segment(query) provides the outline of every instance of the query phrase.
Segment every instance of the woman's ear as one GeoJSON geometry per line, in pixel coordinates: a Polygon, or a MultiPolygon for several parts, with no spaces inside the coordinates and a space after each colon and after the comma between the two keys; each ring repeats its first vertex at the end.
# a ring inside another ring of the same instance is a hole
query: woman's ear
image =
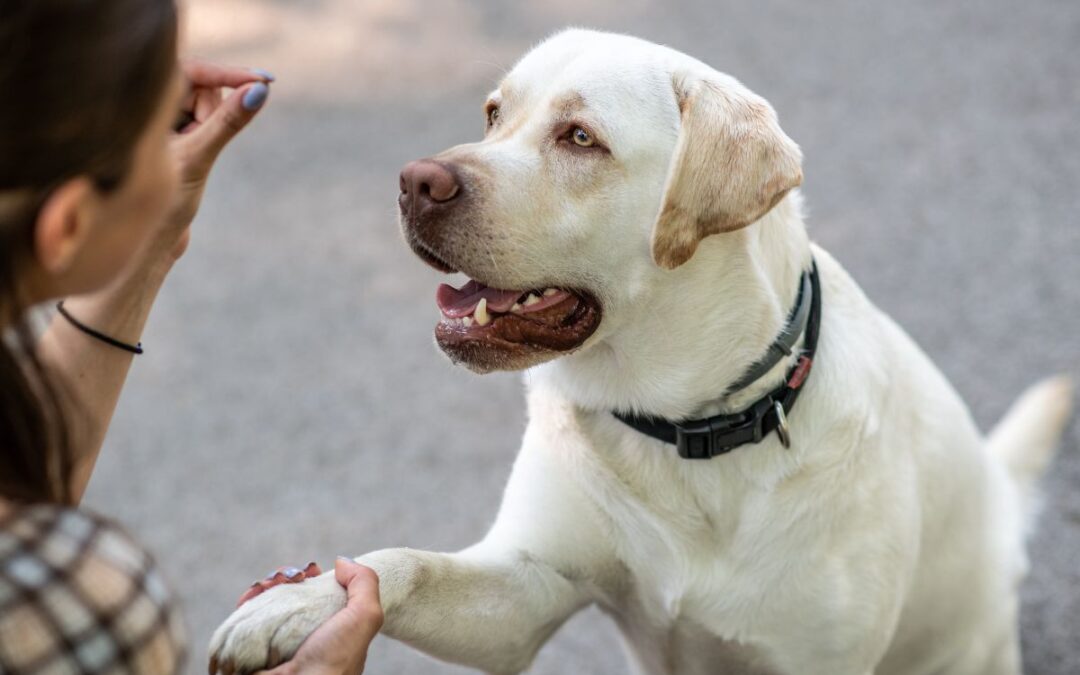
{"type": "Polygon", "coordinates": [[[44,271],[53,276],[60,276],[68,271],[87,239],[92,227],[92,218],[96,191],[90,180],[84,177],[68,180],[51,192],[38,213],[33,235],[34,252],[38,263],[44,271]]]}
{"type": "Polygon", "coordinates": [[[790,190],[802,183],[801,153],[798,147],[780,128],[775,112],[769,104],[732,78],[716,73],[706,76],[695,74],[676,74],[672,81],[681,114],[681,127],[670,168],[661,209],[653,232],[652,251],[655,263],[670,270],[690,260],[703,237],[745,227],[765,215],[790,190]]]}

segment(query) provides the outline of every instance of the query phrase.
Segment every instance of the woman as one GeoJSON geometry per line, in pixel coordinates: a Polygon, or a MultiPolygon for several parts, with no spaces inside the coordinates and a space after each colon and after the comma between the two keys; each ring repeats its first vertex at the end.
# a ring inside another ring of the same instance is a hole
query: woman
{"type": "MultiPolygon", "coordinates": [[[[184,652],[181,622],[149,556],[115,525],[75,509],[86,488],[132,359],[142,348],[137,342],[159,288],[185,249],[207,177],[220,150],[253,118],[266,101],[272,76],[265,72],[177,62],[177,17],[173,0],[0,0],[0,325],[5,333],[0,343],[0,673],[177,672],[184,652]],[[61,298],[60,311],[40,339],[35,341],[29,315],[34,306],[61,298]],[[221,89],[236,89],[226,99],[221,89]]],[[[362,669],[367,647],[382,622],[374,573],[348,560],[336,563],[337,579],[348,589],[349,605],[309,639],[283,671],[355,673],[362,669]]],[[[291,573],[257,585],[245,598],[275,583],[300,581],[307,575],[291,573]]]]}

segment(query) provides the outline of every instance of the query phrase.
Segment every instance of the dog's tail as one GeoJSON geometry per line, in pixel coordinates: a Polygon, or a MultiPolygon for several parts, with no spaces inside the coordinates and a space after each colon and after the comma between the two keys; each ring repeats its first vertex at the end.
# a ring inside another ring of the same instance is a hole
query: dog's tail
{"type": "Polygon", "coordinates": [[[987,442],[989,451],[1005,463],[1019,490],[1030,520],[1037,510],[1035,487],[1054,455],[1072,408],[1073,384],[1067,376],[1058,376],[1038,383],[1024,392],[990,434],[987,442]]]}

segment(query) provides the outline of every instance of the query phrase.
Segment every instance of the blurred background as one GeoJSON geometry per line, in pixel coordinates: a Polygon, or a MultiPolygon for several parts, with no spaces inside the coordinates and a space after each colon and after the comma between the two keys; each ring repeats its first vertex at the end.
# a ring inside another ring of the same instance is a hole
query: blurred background
{"type": "MultiPolygon", "coordinates": [[[[937,2],[638,0],[188,0],[186,51],[223,62],[267,68],[278,75],[268,107],[220,161],[188,252],[159,301],[87,501],[90,507],[118,517],[154,549],[185,603],[194,643],[188,672],[203,673],[207,638],[251,581],[278,567],[398,545],[453,551],[479,539],[493,519],[524,425],[520,375],[475,376],[450,366],[433,346],[434,290],[442,278],[409,254],[396,227],[397,175],[404,162],[481,136],[483,98],[524,51],[560,27],[578,25],[627,32],[675,47],[734,75],[773,103],[786,130],[803,148],[810,233],[843,263],[873,299],[913,335],[957,386],[986,430],[1025,386],[1050,372],[1080,373],[1080,4],[1072,0],[937,2]]],[[[1033,572],[1024,590],[1024,648],[1028,675],[1080,673],[1080,435],[1075,421],[1046,483],[1046,507],[1031,547],[1033,572]]],[[[531,673],[616,675],[626,671],[614,628],[592,609],[572,620],[542,652],[531,673]]],[[[466,673],[380,637],[370,656],[368,673],[466,673]]]]}

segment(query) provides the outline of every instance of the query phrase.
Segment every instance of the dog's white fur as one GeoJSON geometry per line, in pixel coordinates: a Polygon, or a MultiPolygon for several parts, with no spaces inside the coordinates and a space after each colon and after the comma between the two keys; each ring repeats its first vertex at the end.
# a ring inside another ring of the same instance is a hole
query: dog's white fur
{"type": "MultiPolygon", "coordinates": [[[[443,659],[498,673],[521,673],[558,626],[583,607],[596,603],[618,623],[636,673],[693,675],[719,672],[842,675],[1011,675],[1019,672],[1017,587],[1027,568],[1023,539],[1027,495],[1048,462],[1068,414],[1069,384],[1061,379],[1038,386],[1022,400],[989,441],[982,438],[957,393],[907,335],[872,304],[831,256],[809,243],[800,213],[798,148],[780,131],[771,108],[737,81],[677,52],[625,36],[568,30],[526,55],[493,96],[503,114],[484,142],[451,149],[438,159],[472,166],[485,199],[476,226],[506,233],[476,254],[454,251],[468,274],[505,289],[553,285],[591,289],[605,308],[601,326],[580,351],[527,371],[529,424],[496,521],[484,541],[453,555],[392,548],[359,558],[379,573],[387,634],[443,659]],[[779,331],[812,254],[819,266],[823,292],[821,337],[813,372],[790,418],[794,444],[786,451],[774,436],[708,462],[682,460],[669,447],[629,429],[611,416],[613,409],[643,411],[676,419],[739,409],[777,385],[791,361],[721,405],[716,397],[758,358],[779,331]],[[547,141],[554,114],[579,118],[611,149],[610,156],[586,155],[547,141]]],[[[215,634],[210,652],[244,670],[264,666],[270,646],[285,656],[345,601],[332,575],[268,591],[237,610],[215,634]]]]}

